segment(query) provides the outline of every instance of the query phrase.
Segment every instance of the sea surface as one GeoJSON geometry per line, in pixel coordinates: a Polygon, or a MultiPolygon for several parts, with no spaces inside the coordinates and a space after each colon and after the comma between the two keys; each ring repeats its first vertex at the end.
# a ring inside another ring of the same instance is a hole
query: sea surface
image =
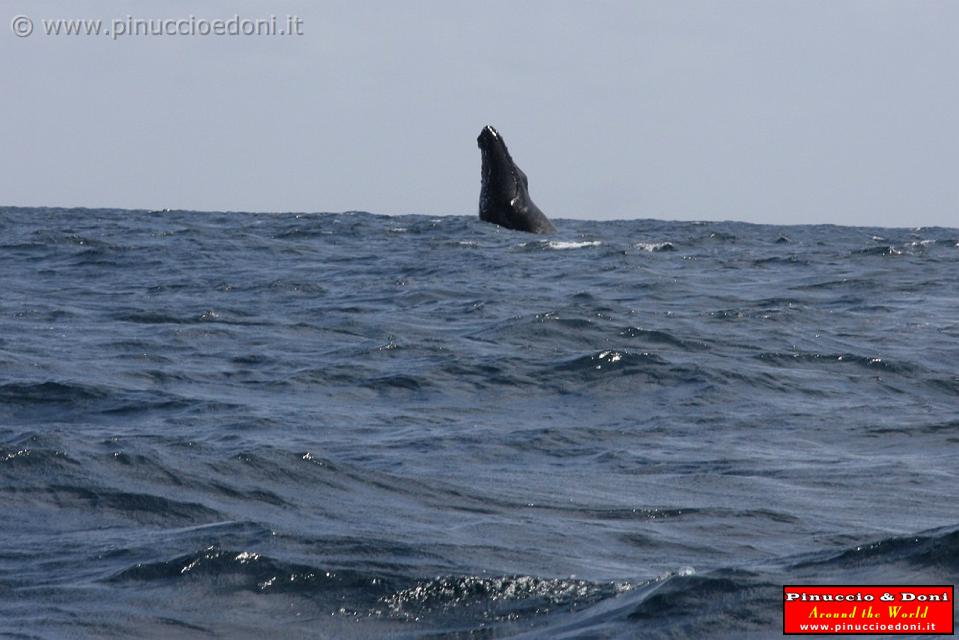
{"type": "Polygon", "coordinates": [[[553,238],[510,231],[466,217],[0,208],[0,636],[14,638],[777,638],[782,634],[782,585],[789,583],[955,584],[959,572],[959,230],[943,228],[896,229],[641,220],[613,222],[559,220],[553,238]]]}

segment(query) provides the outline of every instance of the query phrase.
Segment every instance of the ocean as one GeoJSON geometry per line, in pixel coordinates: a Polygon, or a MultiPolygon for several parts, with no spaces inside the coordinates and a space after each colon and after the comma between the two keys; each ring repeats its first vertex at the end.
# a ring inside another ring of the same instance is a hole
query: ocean
{"type": "Polygon", "coordinates": [[[781,638],[783,584],[952,584],[959,574],[959,231],[642,220],[607,222],[560,220],[552,238],[506,230],[466,216],[226,213],[6,207],[0,215],[0,636],[14,638],[781,638]]]}

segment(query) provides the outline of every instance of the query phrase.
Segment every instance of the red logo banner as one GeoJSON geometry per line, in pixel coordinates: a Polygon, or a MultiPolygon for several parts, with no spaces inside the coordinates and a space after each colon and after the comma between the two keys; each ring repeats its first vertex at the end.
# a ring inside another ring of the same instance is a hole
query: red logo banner
{"type": "Polygon", "coordinates": [[[787,585],[783,587],[784,634],[877,635],[950,635],[954,633],[954,585],[787,585]]]}

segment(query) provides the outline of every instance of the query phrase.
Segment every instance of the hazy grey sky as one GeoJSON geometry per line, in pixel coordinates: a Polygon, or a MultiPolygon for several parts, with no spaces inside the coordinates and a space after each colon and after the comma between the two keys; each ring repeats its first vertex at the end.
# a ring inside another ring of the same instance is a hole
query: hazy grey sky
{"type": "Polygon", "coordinates": [[[475,139],[483,124],[494,123],[530,179],[531,196],[551,218],[733,219],[769,223],[821,222],[892,226],[959,224],[959,1],[739,1],[435,1],[179,2],[1,0],[3,23],[0,38],[0,204],[256,211],[335,211],[358,209],[381,213],[476,214],[480,159],[475,139]],[[44,18],[113,18],[230,19],[236,14],[253,19],[292,14],[302,18],[303,36],[44,36],[44,18]],[[19,14],[33,19],[31,36],[15,37],[10,20],[19,14]]]}

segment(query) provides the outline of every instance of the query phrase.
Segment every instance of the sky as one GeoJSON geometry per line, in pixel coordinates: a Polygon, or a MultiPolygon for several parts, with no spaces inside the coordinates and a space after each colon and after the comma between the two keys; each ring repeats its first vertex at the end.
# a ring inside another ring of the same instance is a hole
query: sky
{"type": "Polygon", "coordinates": [[[874,226],[959,226],[959,3],[952,0],[658,0],[496,0],[484,2],[367,0],[148,2],[106,0],[0,0],[0,205],[307,212],[361,210],[387,214],[476,215],[480,181],[479,130],[487,123],[495,125],[529,179],[531,196],[550,218],[706,220],[736,220],[774,224],[825,223],[874,226]],[[119,20],[224,20],[239,19],[299,18],[301,35],[47,35],[50,22],[58,19],[119,20]]]}

